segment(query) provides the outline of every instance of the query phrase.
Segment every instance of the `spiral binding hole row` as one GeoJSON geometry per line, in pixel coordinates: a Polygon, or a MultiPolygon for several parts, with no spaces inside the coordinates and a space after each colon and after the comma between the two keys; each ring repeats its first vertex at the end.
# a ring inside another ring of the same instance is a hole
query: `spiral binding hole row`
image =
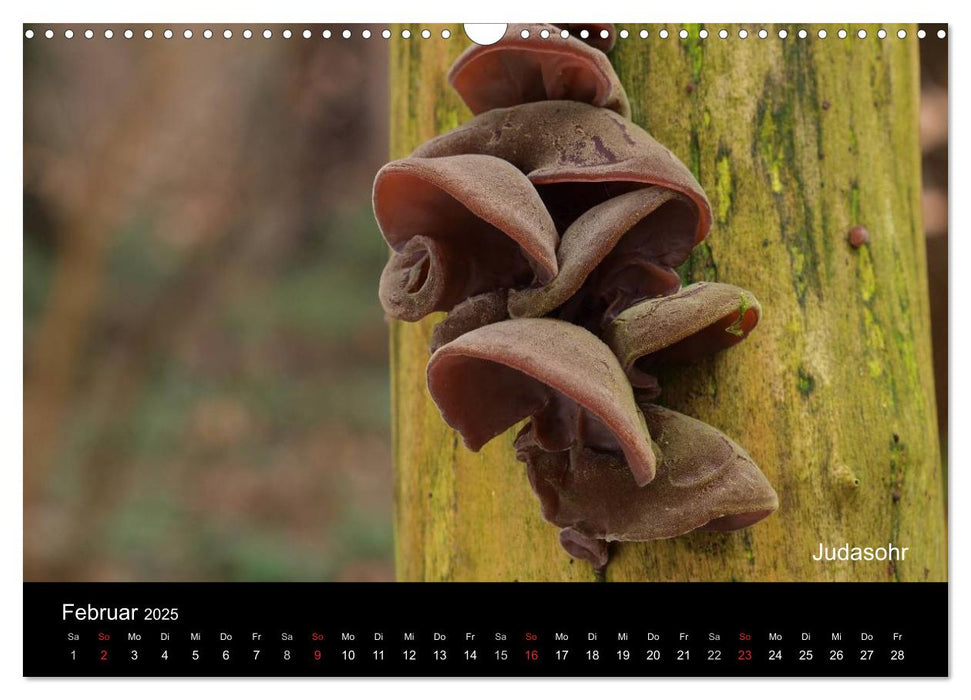
{"type": "MultiPolygon", "coordinates": [[[[652,35],[646,28],[634,34],[624,27],[616,33],[620,39],[636,38],[647,39],[652,35]]],[[[337,36],[349,40],[355,34],[348,28],[337,33],[325,28],[320,34],[324,40],[337,36]]],[[[120,34],[126,39],[133,39],[138,35],[130,27],[120,34]]],[[[217,33],[207,28],[200,33],[203,39],[213,39],[217,33]]],[[[753,34],[764,41],[771,34],[765,29],[760,29],[753,34]]],[[[744,40],[750,36],[749,30],[741,28],[736,33],[737,38],[744,40]]],[[[56,37],[54,29],[47,29],[40,34],[48,40],[56,37]]],[[[717,31],[717,38],[724,40],[732,36],[727,29],[717,31]]],[[[176,37],[172,29],[165,29],[160,35],[167,40],[176,37]]],[[[677,36],[683,41],[691,36],[687,29],[677,30],[677,36]]],[[[251,29],[244,29],[239,35],[244,39],[250,39],[255,35],[251,29]]],[[[279,35],[288,40],[297,34],[290,29],[285,29],[279,35]]],[[[363,29],[359,33],[360,38],[369,39],[373,36],[371,29],[363,29]]],[[[840,40],[852,35],[845,29],[839,29],[835,34],[840,40]]],[[[263,39],[273,39],[274,32],[267,28],[260,33],[263,39]]],[[[155,35],[152,29],[145,29],[140,35],[145,39],[152,39],[155,35]]],[[[221,34],[224,39],[232,39],[235,35],[232,29],[224,29],[221,34]]],[[[82,31],[82,36],[89,40],[96,36],[92,28],[82,31]]],[[[380,32],[381,39],[390,39],[394,34],[389,28],[380,32]]],[[[671,34],[668,29],[661,29],[656,34],[661,39],[667,39],[671,34]]],[[[809,32],[801,28],[794,35],[801,39],[809,38],[809,32]]],[[[39,35],[32,29],[27,29],[24,33],[25,39],[32,39],[39,35]]],[[[422,39],[430,39],[433,33],[428,29],[422,29],[419,35],[422,39]]],[[[711,35],[707,29],[700,29],[696,35],[701,39],[706,39],[711,35]]],[[[787,29],[778,29],[777,37],[784,40],[790,36],[787,29]]],[[[865,29],[859,29],[854,34],[859,39],[865,39],[869,35],[865,29]]],[[[116,33],[111,29],[105,29],[102,36],[106,39],[113,39],[116,33]]],[[[75,31],[67,28],[62,34],[65,39],[75,38],[75,31]]],[[[399,35],[406,40],[413,36],[410,29],[402,29],[399,35]]],[[[819,29],[816,33],[817,39],[825,39],[829,36],[827,30],[819,29]]],[[[191,39],[195,36],[192,30],[186,29],[181,33],[184,39],[191,39]]],[[[537,33],[541,38],[548,39],[554,34],[545,29],[537,33]]],[[[313,37],[311,30],[305,28],[300,34],[305,40],[313,37]]],[[[440,31],[441,39],[449,39],[452,33],[448,28],[440,31]]],[[[899,29],[896,33],[897,38],[904,39],[909,35],[905,29],[899,29]]],[[[916,32],[917,39],[924,39],[929,35],[923,28],[916,32]]],[[[876,33],[877,38],[884,39],[889,35],[882,27],[876,33]]],[[[937,38],[944,39],[948,35],[945,29],[939,29],[936,33],[937,38]]],[[[583,40],[589,38],[590,30],[584,29],[578,33],[583,40]]],[[[570,37],[570,32],[564,28],[557,34],[564,39],[570,37]]],[[[605,29],[600,31],[601,39],[609,39],[610,33],[605,29]]],[[[522,29],[521,38],[530,38],[530,30],[522,29]]]]}

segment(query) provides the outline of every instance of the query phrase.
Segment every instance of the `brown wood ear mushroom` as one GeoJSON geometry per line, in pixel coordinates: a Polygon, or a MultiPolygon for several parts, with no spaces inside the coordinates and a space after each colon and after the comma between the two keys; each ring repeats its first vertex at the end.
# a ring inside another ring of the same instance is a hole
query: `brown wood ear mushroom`
{"type": "Polygon", "coordinates": [[[572,36],[561,38],[556,26],[545,24],[510,24],[504,37],[492,45],[472,45],[454,62],[447,79],[475,115],[492,109],[548,100],[573,100],[609,109],[629,118],[630,108],[627,96],[613,68],[603,51],[572,36]],[[547,39],[540,37],[543,30],[550,32],[547,39]]]}
{"type": "Polygon", "coordinates": [[[433,353],[439,348],[464,334],[483,326],[505,320],[509,318],[507,308],[507,290],[494,291],[471,297],[453,308],[448,314],[446,318],[434,327],[429,351],[433,353]]]}
{"type": "Polygon", "coordinates": [[[687,364],[743,341],[760,321],[761,305],[752,293],[735,286],[721,283],[701,282],[686,287],[675,294],[641,302],[620,313],[607,328],[603,336],[636,388],[645,382],[652,387],[655,368],[667,364],[687,364]]]}
{"type": "Polygon", "coordinates": [[[517,457],[526,462],[531,485],[540,502],[544,519],[564,529],[559,540],[571,555],[585,558],[599,568],[606,564],[606,543],[612,541],[645,541],[675,537],[697,530],[728,531],[743,528],[762,520],[778,508],[777,494],[743,448],[712,426],[658,405],[643,405],[645,420],[661,453],[654,481],[641,488],[635,483],[625,465],[616,456],[577,446],[568,452],[550,453],[536,447],[525,429],[517,439],[517,457]]]}
{"type": "Polygon", "coordinates": [[[463,125],[420,146],[412,155],[419,157],[435,157],[472,153],[487,154],[507,161],[522,171],[536,187],[561,232],[587,210],[615,196],[651,185],[657,185],[683,194],[693,206],[695,243],[705,239],[711,224],[711,209],[704,191],[691,173],[677,157],[638,126],[613,112],[578,102],[545,101],[492,110],[482,114],[463,125]]]}
{"type": "Polygon", "coordinates": [[[534,416],[532,438],[543,449],[564,449],[572,445],[584,445],[607,452],[621,453],[635,483],[642,485],[653,480],[656,460],[645,424],[626,377],[609,348],[588,331],[567,322],[551,319],[514,319],[488,325],[464,334],[436,350],[427,366],[428,388],[446,423],[456,429],[473,452],[526,417],[534,416]]]}
{"type": "Polygon", "coordinates": [[[559,272],[547,285],[516,290],[509,296],[509,310],[512,317],[542,316],[565,304],[584,287],[585,306],[592,307],[598,331],[602,318],[609,321],[621,311],[641,300],[676,292],[680,286],[680,278],[674,269],[685,261],[696,242],[697,210],[686,197],[664,187],[654,186],[640,189],[612,198],[586,211],[563,234],[557,253],[559,272]]]}
{"type": "Polygon", "coordinates": [[[431,159],[408,158],[390,163],[380,170],[374,183],[373,206],[380,230],[394,252],[382,274],[379,293],[384,310],[393,317],[414,322],[433,311],[447,311],[472,295],[549,280],[557,273],[555,251],[559,238],[549,213],[532,184],[516,168],[499,158],[473,154],[431,159]]]}
{"type": "Polygon", "coordinates": [[[504,39],[493,46],[471,46],[454,65],[448,78],[477,117],[417,148],[411,156],[384,166],[374,182],[374,211],[380,228],[393,253],[381,277],[380,298],[389,316],[413,322],[436,310],[450,313],[433,331],[426,377],[428,389],[443,418],[473,451],[528,417],[515,441],[516,457],[525,464],[545,518],[560,527],[560,542],[567,551],[601,569],[607,563],[609,541],[661,539],[701,529],[727,531],[752,525],[778,508],[778,497],[746,452],[718,430],[685,415],[647,403],[661,391],[654,370],[663,364],[686,363],[742,341],[758,323],[762,309],[752,293],[723,283],[699,283],[683,289],[676,269],[708,234],[713,215],[707,197],[692,173],[671,152],[630,120],[626,95],[604,54],[614,39],[611,25],[567,25],[574,34],[586,27],[587,39],[562,38],[554,25],[511,25],[504,39]]]}

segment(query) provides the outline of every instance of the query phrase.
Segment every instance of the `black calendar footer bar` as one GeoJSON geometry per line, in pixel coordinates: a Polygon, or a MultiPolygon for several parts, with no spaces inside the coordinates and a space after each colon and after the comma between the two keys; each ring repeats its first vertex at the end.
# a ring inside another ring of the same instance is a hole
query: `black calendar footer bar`
{"type": "Polygon", "coordinates": [[[198,583],[25,583],[25,676],[536,676],[808,676],[947,676],[947,584],[727,583],[658,584],[460,583],[198,583]]]}

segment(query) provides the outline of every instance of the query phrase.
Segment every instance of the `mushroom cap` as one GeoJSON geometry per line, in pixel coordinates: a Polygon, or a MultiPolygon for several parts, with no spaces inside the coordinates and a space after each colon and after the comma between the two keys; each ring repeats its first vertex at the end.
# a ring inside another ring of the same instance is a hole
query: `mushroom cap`
{"type": "Polygon", "coordinates": [[[615,456],[580,447],[561,453],[548,453],[531,446],[528,434],[524,430],[517,440],[518,456],[526,460],[530,482],[541,503],[544,518],[555,525],[573,530],[589,538],[610,541],[644,541],[674,537],[699,529],[726,531],[746,527],[766,517],[778,508],[778,496],[746,451],[712,426],[669,409],[654,405],[643,405],[643,414],[660,453],[655,480],[639,488],[622,461],[615,456]]]}
{"type": "Polygon", "coordinates": [[[376,176],[373,195],[374,214],[384,238],[395,252],[382,275],[380,296],[385,309],[392,316],[414,321],[435,310],[447,310],[471,295],[529,284],[533,279],[550,280],[557,272],[555,252],[559,239],[551,217],[533,185],[519,170],[501,159],[485,155],[467,154],[433,159],[407,158],[389,163],[376,176]]]}
{"type": "Polygon", "coordinates": [[[538,278],[551,278],[557,271],[555,252],[558,236],[549,214],[534,186],[513,166],[501,159],[487,155],[464,154],[434,159],[406,158],[387,163],[376,175],[373,190],[373,204],[376,220],[384,238],[394,250],[400,250],[412,236],[421,235],[437,238],[500,232],[519,245],[523,253],[535,266],[538,278]]]}
{"type": "Polygon", "coordinates": [[[645,372],[650,373],[658,366],[666,364],[686,364],[739,343],[755,328],[761,316],[761,305],[751,292],[732,285],[710,282],[701,282],[687,286],[673,295],[642,301],[619,314],[607,327],[604,338],[630,377],[634,378],[645,372]]]}
{"type": "Polygon", "coordinates": [[[432,356],[427,367],[428,388],[446,423],[458,430],[467,446],[474,451],[521,420],[542,412],[550,405],[556,410],[575,403],[586,423],[597,424],[590,430],[600,448],[612,447],[623,454],[637,484],[649,483],[654,475],[655,459],[647,429],[628,382],[612,353],[596,336],[577,326],[558,320],[544,318],[506,320],[473,330],[440,347],[432,356]],[[609,436],[612,444],[606,446],[604,436],[609,436]]]}
{"type": "Polygon", "coordinates": [[[475,115],[492,109],[545,100],[574,100],[609,109],[629,118],[631,110],[627,96],[612,66],[603,52],[573,36],[562,39],[555,26],[546,24],[510,24],[502,40],[490,45],[473,44],[456,60],[448,74],[448,81],[475,115]],[[548,39],[542,39],[539,33],[545,29],[551,33],[548,39]],[[529,31],[527,38],[522,37],[523,30],[529,31]]]}
{"type": "Polygon", "coordinates": [[[402,249],[393,253],[383,269],[379,284],[379,299],[388,316],[408,321],[417,321],[433,311],[444,311],[455,305],[462,296],[468,280],[468,260],[453,248],[427,236],[413,236],[402,249]]]}
{"type": "Polygon", "coordinates": [[[582,214],[563,234],[557,252],[559,270],[556,277],[543,286],[525,288],[513,291],[508,299],[511,317],[529,317],[546,315],[563,304],[581,289],[593,272],[609,257],[609,262],[603,265],[602,278],[596,286],[601,294],[621,295],[631,301],[674,292],[680,287],[680,279],[674,269],[686,260],[694,244],[695,236],[693,206],[689,199],[672,190],[657,186],[650,186],[611,198],[582,214]]]}
{"type": "MultiPolygon", "coordinates": [[[[416,149],[415,157],[437,157],[465,153],[482,153],[506,160],[522,171],[539,190],[545,201],[555,199],[558,205],[574,205],[575,216],[562,223],[569,224],[584,211],[610,198],[647,185],[659,185],[683,194],[695,205],[695,244],[704,239],[711,225],[711,209],[704,191],[686,166],[669,150],[636,125],[611,111],[572,101],[544,101],[488,111],[453,130],[433,139],[416,149]]],[[[552,212],[560,206],[548,206],[552,212]]]]}

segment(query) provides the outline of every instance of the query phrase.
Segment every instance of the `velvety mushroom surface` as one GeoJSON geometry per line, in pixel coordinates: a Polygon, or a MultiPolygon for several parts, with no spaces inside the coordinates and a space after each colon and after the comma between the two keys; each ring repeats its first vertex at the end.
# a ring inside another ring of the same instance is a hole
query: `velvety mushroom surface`
{"type": "Polygon", "coordinates": [[[614,197],[584,212],[564,233],[557,252],[559,272],[548,284],[514,291],[509,297],[509,310],[512,317],[543,316],[564,305],[587,283],[585,298],[597,302],[600,308],[588,313],[612,319],[619,311],[641,300],[675,292],[680,288],[680,278],[674,269],[685,261],[694,245],[696,220],[692,204],[683,195],[659,186],[651,186],[614,197]],[[590,279],[596,269],[597,275],[590,279]]]}
{"type": "Polygon", "coordinates": [[[413,322],[433,311],[446,311],[473,295],[552,278],[557,270],[555,251],[559,239],[550,215],[534,187],[524,175],[502,159],[480,155],[464,154],[440,159],[407,158],[384,165],[376,177],[373,195],[374,211],[380,230],[394,252],[382,275],[379,296],[388,315],[413,322]]]}
{"type": "Polygon", "coordinates": [[[600,339],[576,325],[553,319],[516,319],[490,324],[466,333],[439,348],[432,356],[427,367],[427,386],[446,423],[458,430],[467,446],[475,451],[523,419],[534,416],[534,440],[548,450],[562,450],[574,445],[588,445],[604,451],[622,453],[636,483],[645,484],[654,478],[655,460],[648,432],[630,386],[616,358],[600,339]]]}
{"type": "Polygon", "coordinates": [[[523,172],[537,188],[559,227],[563,228],[589,209],[615,196],[649,185],[658,185],[685,195],[694,205],[695,244],[704,239],[711,225],[711,208],[704,191],[684,164],[640,127],[609,110],[571,101],[546,101],[490,110],[449,132],[431,140],[414,151],[415,157],[436,157],[471,153],[488,155],[505,160],[523,172]]]}
{"type": "MultiPolygon", "coordinates": [[[[526,462],[530,483],[539,499],[545,520],[571,531],[567,539],[575,547],[598,553],[603,549],[585,540],[620,541],[645,541],[679,536],[698,529],[725,531],[743,528],[762,520],[778,508],[778,496],[746,451],[721,432],[702,422],[660,406],[645,405],[645,419],[661,455],[654,481],[639,488],[622,462],[613,455],[580,446],[564,452],[550,453],[535,445],[528,431],[523,431],[516,442],[518,458],[526,462]]],[[[599,558],[586,557],[596,565],[602,565],[599,558]]]]}
{"type": "Polygon", "coordinates": [[[720,283],[700,282],[684,288],[674,294],[644,301],[628,308],[615,318],[606,329],[604,336],[634,385],[664,364],[687,364],[737,344],[746,338],[758,323],[761,315],[761,306],[753,294],[736,286],[720,283]]]}
{"type": "Polygon", "coordinates": [[[504,39],[491,45],[472,45],[454,63],[448,75],[449,82],[475,115],[491,109],[547,100],[572,100],[611,110],[629,119],[630,107],[626,94],[613,68],[603,51],[571,35],[563,39],[555,26],[543,24],[509,24],[504,39]],[[544,31],[549,37],[545,40],[537,41],[544,31]]]}
{"type": "Polygon", "coordinates": [[[757,326],[763,310],[753,293],[727,283],[702,282],[682,288],[678,269],[708,234],[712,219],[708,198],[688,167],[629,118],[628,98],[607,58],[615,36],[613,25],[511,25],[499,43],[466,49],[453,66],[447,78],[477,117],[423,144],[408,157],[388,164],[376,175],[373,199],[375,218],[392,252],[378,287],[388,317],[413,322],[435,311],[449,312],[433,329],[426,378],[428,391],[444,419],[474,452],[522,422],[516,438],[506,437],[525,468],[545,519],[558,527],[562,549],[601,570],[608,562],[610,541],[654,541],[700,530],[729,531],[751,526],[778,509],[778,496],[746,451],[714,427],[653,403],[661,394],[658,368],[688,364],[743,341],[757,326]]]}

